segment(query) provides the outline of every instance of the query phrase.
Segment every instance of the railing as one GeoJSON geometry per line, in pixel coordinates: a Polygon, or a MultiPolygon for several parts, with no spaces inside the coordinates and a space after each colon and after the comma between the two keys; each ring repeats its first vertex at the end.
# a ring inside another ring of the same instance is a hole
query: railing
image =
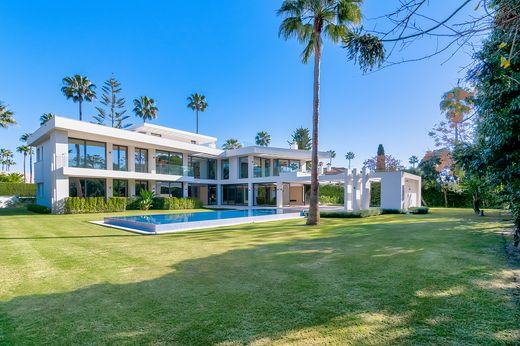
{"type": "Polygon", "coordinates": [[[193,176],[193,170],[190,168],[186,166],[169,164],[157,164],[156,167],[156,174],[176,175],[183,176],[193,176]]]}

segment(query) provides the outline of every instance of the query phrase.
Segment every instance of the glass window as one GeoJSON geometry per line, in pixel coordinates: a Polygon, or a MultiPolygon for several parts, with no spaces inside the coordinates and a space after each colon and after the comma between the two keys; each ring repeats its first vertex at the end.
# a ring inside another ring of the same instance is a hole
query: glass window
{"type": "Polygon", "coordinates": [[[255,178],[260,177],[269,177],[270,175],[270,164],[271,160],[265,158],[255,157],[253,161],[253,166],[254,164],[253,170],[254,176],[255,178]]]}
{"type": "Polygon", "coordinates": [[[229,179],[229,160],[225,159],[227,160],[222,160],[221,162],[222,168],[221,166],[222,172],[222,179],[226,180],[229,179]]]}
{"type": "Polygon", "coordinates": [[[128,195],[128,181],[126,180],[120,180],[114,179],[113,182],[113,196],[116,197],[127,197],[128,195]]]}
{"type": "Polygon", "coordinates": [[[238,159],[239,167],[239,179],[248,178],[248,157],[241,157],[238,159]]]}
{"type": "Polygon", "coordinates": [[[73,178],[69,178],[69,197],[105,197],[106,185],[105,179],[87,179],[73,178]]]}
{"type": "Polygon", "coordinates": [[[148,150],[146,149],[136,148],[135,151],[135,172],[139,172],[146,173],[148,172],[148,150]]]}
{"type": "Polygon", "coordinates": [[[271,159],[263,159],[264,177],[269,177],[270,175],[270,173],[271,159]]]}
{"type": "Polygon", "coordinates": [[[234,184],[232,185],[222,185],[222,199],[223,199],[222,203],[226,205],[248,205],[248,188],[247,184],[234,184]]]}
{"type": "Polygon", "coordinates": [[[208,159],[207,162],[208,170],[208,174],[207,179],[216,179],[217,163],[218,162],[214,159],[208,159]]]}
{"type": "Polygon", "coordinates": [[[147,190],[148,192],[148,181],[144,181],[136,180],[135,183],[135,194],[136,196],[140,196],[140,191],[143,190],[147,190]]]}
{"type": "Polygon", "coordinates": [[[179,175],[183,175],[183,169],[182,165],[183,161],[183,154],[179,153],[164,151],[156,151],[156,170],[157,174],[179,175]]]}
{"type": "Polygon", "coordinates": [[[127,171],[128,169],[128,150],[127,146],[113,145],[112,150],[112,154],[113,170],[122,171],[127,171]]]}
{"type": "Polygon", "coordinates": [[[279,159],[275,159],[274,161],[273,170],[273,175],[277,177],[280,173],[295,172],[296,172],[300,170],[300,161],[296,160],[279,159]]]}
{"type": "Polygon", "coordinates": [[[180,198],[183,197],[183,192],[182,183],[172,182],[162,182],[160,181],[156,183],[156,193],[159,195],[163,196],[176,197],[180,198]]]}
{"type": "Polygon", "coordinates": [[[81,140],[79,139],[69,138],[68,151],[68,163],[70,167],[90,168],[97,169],[106,169],[106,148],[105,143],[92,141],[81,140]]]}
{"type": "Polygon", "coordinates": [[[188,159],[189,172],[189,176],[192,176],[197,179],[216,179],[216,160],[214,159],[203,158],[199,157],[189,156],[188,159]]]}
{"type": "Polygon", "coordinates": [[[258,206],[263,205],[267,205],[272,206],[276,205],[276,184],[253,184],[254,197],[253,204],[258,206]]]}

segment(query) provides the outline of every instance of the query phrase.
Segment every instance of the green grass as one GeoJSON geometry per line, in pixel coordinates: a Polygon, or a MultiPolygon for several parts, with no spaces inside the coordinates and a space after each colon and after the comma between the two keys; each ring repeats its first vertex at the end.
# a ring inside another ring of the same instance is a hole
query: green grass
{"type": "Polygon", "coordinates": [[[361,219],[323,219],[320,227],[306,227],[301,219],[246,225],[157,236],[140,236],[87,223],[104,215],[39,215],[10,210],[0,210],[0,344],[188,344],[192,345],[351,344],[387,345],[392,344],[520,344],[520,316],[518,288],[513,280],[519,264],[505,252],[508,237],[501,234],[508,226],[497,215],[478,218],[469,210],[433,209],[429,215],[385,215],[361,219]]]}

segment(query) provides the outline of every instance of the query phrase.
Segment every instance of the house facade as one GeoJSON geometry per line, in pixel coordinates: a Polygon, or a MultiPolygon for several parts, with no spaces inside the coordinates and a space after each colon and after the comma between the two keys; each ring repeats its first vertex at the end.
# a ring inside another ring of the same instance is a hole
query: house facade
{"type": "MultiPolygon", "coordinates": [[[[281,207],[293,205],[306,205],[308,198],[310,175],[307,168],[311,158],[311,151],[293,149],[251,146],[233,150],[221,150],[216,147],[217,138],[145,123],[128,129],[118,129],[56,116],[29,136],[29,144],[35,148],[34,178],[37,185],[37,203],[52,208],[55,213],[61,213],[65,197],[127,197],[138,196],[141,189],[151,190],[158,196],[195,197],[210,206],[264,206],[281,207]]],[[[320,160],[328,158],[328,153],[320,153],[320,160]]]]}

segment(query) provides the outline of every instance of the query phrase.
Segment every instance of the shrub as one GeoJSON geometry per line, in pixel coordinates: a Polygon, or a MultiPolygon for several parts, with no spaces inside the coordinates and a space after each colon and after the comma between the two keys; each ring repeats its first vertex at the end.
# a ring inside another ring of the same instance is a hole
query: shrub
{"type": "Polygon", "coordinates": [[[151,191],[146,190],[142,189],[140,192],[139,204],[139,208],[142,210],[148,210],[152,207],[153,203],[154,193],[151,191]]]}
{"type": "Polygon", "coordinates": [[[381,214],[404,214],[404,211],[401,209],[393,209],[381,208],[381,214]]]}
{"type": "Polygon", "coordinates": [[[36,196],[36,185],[34,184],[19,183],[5,182],[0,182],[0,196],[32,196],[32,197],[36,196]]]}
{"type": "Polygon", "coordinates": [[[366,209],[368,210],[350,211],[325,211],[320,213],[320,216],[324,218],[363,218],[365,217],[381,215],[381,210],[377,209],[366,209]]]}
{"type": "Polygon", "coordinates": [[[106,202],[104,197],[89,197],[85,198],[77,197],[69,197],[65,199],[64,208],[64,212],[67,214],[94,213],[107,212],[115,212],[126,211],[127,199],[123,197],[110,197],[106,202]]]}
{"type": "Polygon", "coordinates": [[[427,207],[413,207],[415,208],[410,208],[409,211],[413,214],[428,214],[429,212],[429,208],[427,207]]]}
{"type": "Polygon", "coordinates": [[[0,182],[9,183],[23,183],[23,175],[19,173],[0,173],[0,182]]]}
{"type": "Polygon", "coordinates": [[[139,199],[136,197],[127,197],[126,200],[126,210],[138,210],[139,208],[139,199]]]}
{"type": "Polygon", "coordinates": [[[325,205],[333,205],[342,204],[342,202],[340,202],[339,198],[338,198],[334,196],[328,196],[320,195],[320,204],[325,205]]]}
{"type": "Polygon", "coordinates": [[[44,206],[36,204],[31,204],[27,205],[27,210],[36,213],[45,214],[49,214],[52,212],[51,208],[44,206]]]}
{"type": "Polygon", "coordinates": [[[126,210],[127,204],[127,199],[124,197],[109,197],[107,203],[107,208],[106,208],[108,212],[121,212],[126,210]]]}
{"type": "Polygon", "coordinates": [[[153,209],[170,210],[194,209],[201,208],[204,204],[199,199],[193,198],[188,198],[166,197],[156,197],[153,201],[153,209]]]}
{"type": "Polygon", "coordinates": [[[344,204],[344,190],[342,185],[336,184],[328,184],[320,186],[320,203],[325,204],[344,204]]]}

